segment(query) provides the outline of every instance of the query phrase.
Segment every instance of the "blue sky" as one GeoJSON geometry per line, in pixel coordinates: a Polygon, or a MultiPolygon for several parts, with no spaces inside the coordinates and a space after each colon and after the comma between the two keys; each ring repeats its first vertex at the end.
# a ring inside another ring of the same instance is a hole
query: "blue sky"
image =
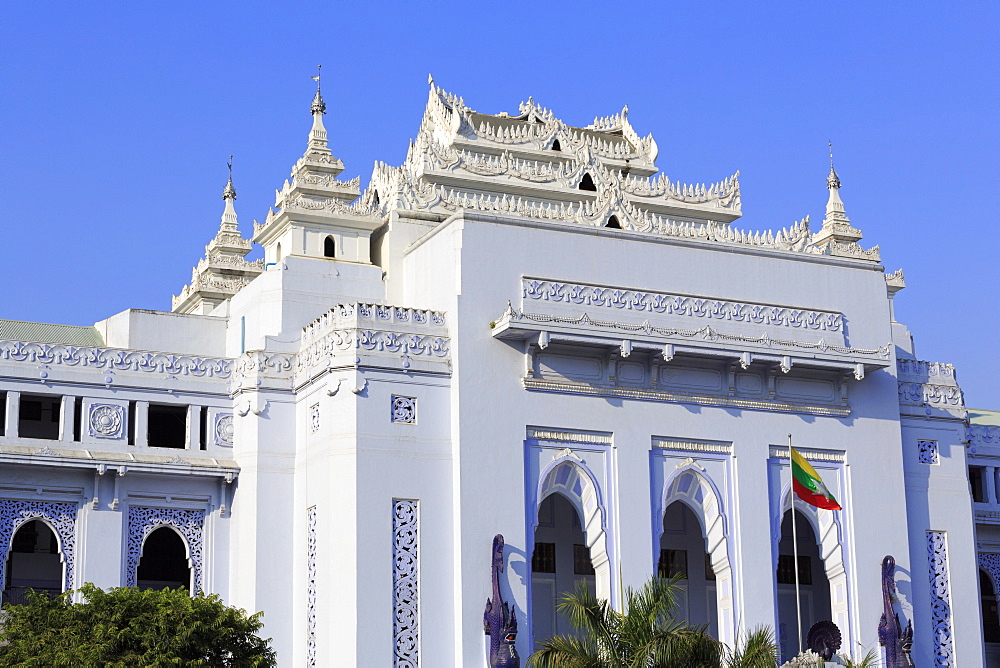
{"type": "Polygon", "coordinates": [[[817,230],[826,202],[827,140],[833,139],[848,214],[865,235],[864,245],[880,244],[886,270],[904,269],[908,287],[896,297],[897,318],[912,328],[920,359],[954,362],[970,406],[1000,408],[1000,358],[992,351],[1000,326],[996,246],[1000,100],[1000,2],[933,3],[891,2],[495,3],[4,3],[0,8],[0,172],[6,287],[0,298],[0,317],[87,325],[126,308],[168,309],[218,225],[228,154],[232,154],[242,230],[264,216],[288,170],[305,147],[315,66],[322,62],[332,148],[348,167],[344,176],[368,179],[374,159],[399,164],[423,114],[427,74],[482,112],[512,111],[530,95],[574,125],[630,107],[630,121],[642,135],[652,131],[660,148],[659,167],[675,180],[713,182],[741,169],[745,229],[781,228],[808,214],[817,230]]]}

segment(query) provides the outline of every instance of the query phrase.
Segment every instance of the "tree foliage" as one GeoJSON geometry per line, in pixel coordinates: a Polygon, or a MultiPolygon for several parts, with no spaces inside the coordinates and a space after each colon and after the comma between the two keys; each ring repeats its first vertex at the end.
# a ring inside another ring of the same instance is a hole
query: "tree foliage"
{"type": "Polygon", "coordinates": [[[764,626],[738,638],[736,647],[730,648],[711,637],[703,627],[694,627],[676,618],[679,587],[677,578],[669,580],[654,577],[638,590],[626,589],[624,613],[614,610],[606,600],[597,598],[584,583],[579,583],[576,589],[562,598],[558,610],[568,618],[577,631],[576,635],[558,636],[542,641],[541,648],[528,658],[529,668],[720,668],[771,668],[777,666],[777,648],[770,630],[764,626]]]}
{"type": "Polygon", "coordinates": [[[241,609],[226,606],[217,595],[198,595],[193,597],[184,589],[155,591],[130,588],[115,588],[104,591],[90,583],[79,589],[84,602],[72,604],[69,593],[53,598],[41,593],[28,593],[28,604],[5,606],[0,634],[0,664],[31,666],[229,666],[266,667],[276,665],[276,656],[269,643],[256,634],[263,626],[261,612],[249,616],[241,609]]]}

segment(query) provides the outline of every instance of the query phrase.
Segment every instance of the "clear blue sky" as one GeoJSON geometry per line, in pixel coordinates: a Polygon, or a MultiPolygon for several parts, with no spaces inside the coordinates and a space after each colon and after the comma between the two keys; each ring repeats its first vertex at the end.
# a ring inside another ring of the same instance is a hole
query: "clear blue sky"
{"type": "Polygon", "coordinates": [[[1000,197],[998,121],[1000,117],[1000,2],[912,2],[466,3],[160,3],[4,2],[0,8],[0,193],[5,284],[0,301],[0,317],[87,325],[129,307],[167,310],[218,226],[227,155],[232,154],[242,230],[264,216],[288,170],[305,146],[315,65],[322,62],[331,144],[347,166],[346,176],[368,179],[374,159],[399,164],[422,116],[428,74],[482,112],[513,111],[529,94],[569,123],[584,124],[629,105],[632,125],[658,139],[660,169],[682,182],[714,182],[742,169],[744,229],[780,228],[809,213],[816,229],[826,204],[827,139],[833,139],[848,214],[865,235],[863,245],[879,244],[887,271],[903,267],[909,287],[897,296],[897,316],[916,336],[918,358],[955,363],[970,406],[1000,408],[997,232],[1000,197]]]}

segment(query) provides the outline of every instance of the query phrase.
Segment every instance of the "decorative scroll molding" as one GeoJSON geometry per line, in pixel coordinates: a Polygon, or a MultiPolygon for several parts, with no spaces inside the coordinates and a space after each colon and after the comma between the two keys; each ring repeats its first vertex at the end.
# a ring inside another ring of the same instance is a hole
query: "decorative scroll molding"
{"type": "Polygon", "coordinates": [[[603,387],[579,383],[539,380],[525,377],[522,382],[526,390],[593,396],[616,397],[670,403],[682,403],[739,408],[757,410],[844,417],[850,415],[850,409],[845,407],[787,403],[774,401],[752,400],[723,396],[682,394],[662,391],[630,389],[619,387],[603,387]]]}
{"type": "Polygon", "coordinates": [[[318,403],[310,406],[310,432],[314,433],[319,431],[320,427],[320,406],[318,403]]]}
{"type": "Polygon", "coordinates": [[[952,364],[914,360],[915,359],[897,359],[897,368],[899,380],[915,381],[920,383],[931,382],[942,385],[955,385],[955,368],[952,364]]]}
{"type": "Polygon", "coordinates": [[[613,441],[613,435],[609,433],[600,433],[581,431],[553,429],[541,427],[527,427],[526,438],[530,440],[549,441],[590,444],[597,445],[611,445],[613,441]]]}
{"type": "Polygon", "coordinates": [[[320,337],[332,330],[342,329],[346,327],[356,327],[359,321],[369,321],[387,324],[426,325],[442,327],[446,325],[445,314],[437,311],[414,309],[367,303],[351,303],[347,304],[339,304],[303,329],[303,341],[308,342],[320,337]]]}
{"type": "Polygon", "coordinates": [[[706,441],[653,436],[652,439],[652,445],[653,449],[674,450],[685,452],[697,452],[727,454],[732,454],[733,444],[729,442],[706,441]]]}
{"type": "Polygon", "coordinates": [[[995,446],[1000,445],[1000,427],[986,425],[972,424],[967,427],[966,436],[972,446],[995,446]]]}
{"type": "Polygon", "coordinates": [[[232,372],[232,360],[219,358],[207,358],[161,353],[108,348],[78,347],[68,345],[4,340],[0,340],[0,360],[16,362],[91,368],[120,371],[134,371],[179,376],[229,378],[232,372]]]}
{"type": "Polygon", "coordinates": [[[36,519],[44,520],[55,532],[59,541],[59,548],[64,567],[63,591],[71,591],[74,587],[75,553],[75,524],[78,508],[77,503],[57,502],[25,501],[9,499],[0,499],[0,582],[6,583],[6,568],[14,534],[24,523],[36,519]]]}
{"type": "Polygon", "coordinates": [[[128,513],[128,532],[125,571],[125,586],[133,587],[137,585],[137,571],[144,542],[153,531],[161,527],[166,526],[176,529],[184,539],[188,550],[192,574],[192,594],[202,591],[203,557],[203,530],[205,519],[205,510],[197,510],[130,506],[128,513]]]}
{"type": "Polygon", "coordinates": [[[120,439],[123,434],[123,429],[125,422],[124,408],[118,405],[100,404],[94,404],[90,407],[89,418],[89,432],[91,436],[108,439],[120,439]]]}
{"type": "MultiPolygon", "coordinates": [[[[846,456],[844,452],[826,450],[808,449],[796,447],[796,451],[803,455],[804,458],[811,461],[819,461],[836,462],[841,463],[846,461],[846,456]]],[[[788,447],[776,446],[771,445],[769,457],[776,459],[788,459],[790,455],[788,447]]]]}
{"type": "Polygon", "coordinates": [[[934,648],[934,666],[946,668],[954,665],[954,656],[948,556],[946,531],[926,531],[931,603],[931,619],[934,648]]]}
{"type": "Polygon", "coordinates": [[[316,628],[317,616],[316,584],[317,576],[317,562],[316,505],[307,509],[307,618],[307,666],[317,666],[316,628]]]}
{"type": "Polygon", "coordinates": [[[939,458],[938,445],[937,441],[927,440],[917,440],[918,459],[919,463],[931,465],[935,465],[939,463],[939,458]]]}
{"type": "Polygon", "coordinates": [[[674,294],[551,281],[542,279],[522,278],[522,295],[526,300],[554,302],[586,307],[597,306],[626,311],[695,317],[713,320],[743,322],[751,324],[780,326],[817,331],[843,332],[843,314],[834,312],[791,308],[734,301],[725,301],[674,294]]]}
{"type": "Polygon", "coordinates": [[[899,403],[903,405],[920,406],[928,405],[942,408],[959,409],[964,408],[964,399],[962,391],[959,387],[951,385],[939,385],[926,383],[898,382],[898,389],[899,403]]]}
{"type": "Polygon", "coordinates": [[[824,353],[836,353],[861,357],[885,359],[889,356],[889,344],[875,349],[863,349],[846,347],[829,344],[822,340],[818,342],[811,342],[771,338],[766,332],[760,336],[750,336],[725,333],[714,329],[710,326],[692,330],[678,328],[653,326],[647,321],[641,324],[635,324],[593,319],[586,313],[578,317],[569,317],[531,313],[514,309],[509,303],[500,319],[493,324],[495,328],[506,328],[517,323],[552,324],[576,325],[597,330],[604,330],[627,334],[666,337],[677,337],[700,341],[740,344],[749,344],[773,349],[800,350],[812,350],[824,353]]]}
{"type": "Polygon", "coordinates": [[[417,402],[416,398],[396,395],[391,395],[391,422],[395,423],[412,424],[416,424],[417,418],[417,402]]]}
{"type": "Polygon", "coordinates": [[[393,499],[393,609],[394,668],[419,668],[420,627],[419,608],[419,525],[418,500],[393,499]]]}

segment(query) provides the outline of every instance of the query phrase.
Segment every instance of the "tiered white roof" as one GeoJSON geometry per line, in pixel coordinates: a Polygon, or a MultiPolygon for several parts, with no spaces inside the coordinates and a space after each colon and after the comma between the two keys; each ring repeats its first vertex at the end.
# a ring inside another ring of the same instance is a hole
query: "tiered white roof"
{"type": "Polygon", "coordinates": [[[214,238],[206,247],[205,256],[192,271],[191,283],[183,288],[178,296],[172,298],[172,311],[182,313],[208,314],[220,303],[231,297],[244,287],[263,270],[263,261],[248,261],[244,258],[252,248],[251,241],[240,236],[234,204],[236,193],[233,186],[230,161],[230,176],[223,193],[225,204],[219,230],[214,238]]]}

